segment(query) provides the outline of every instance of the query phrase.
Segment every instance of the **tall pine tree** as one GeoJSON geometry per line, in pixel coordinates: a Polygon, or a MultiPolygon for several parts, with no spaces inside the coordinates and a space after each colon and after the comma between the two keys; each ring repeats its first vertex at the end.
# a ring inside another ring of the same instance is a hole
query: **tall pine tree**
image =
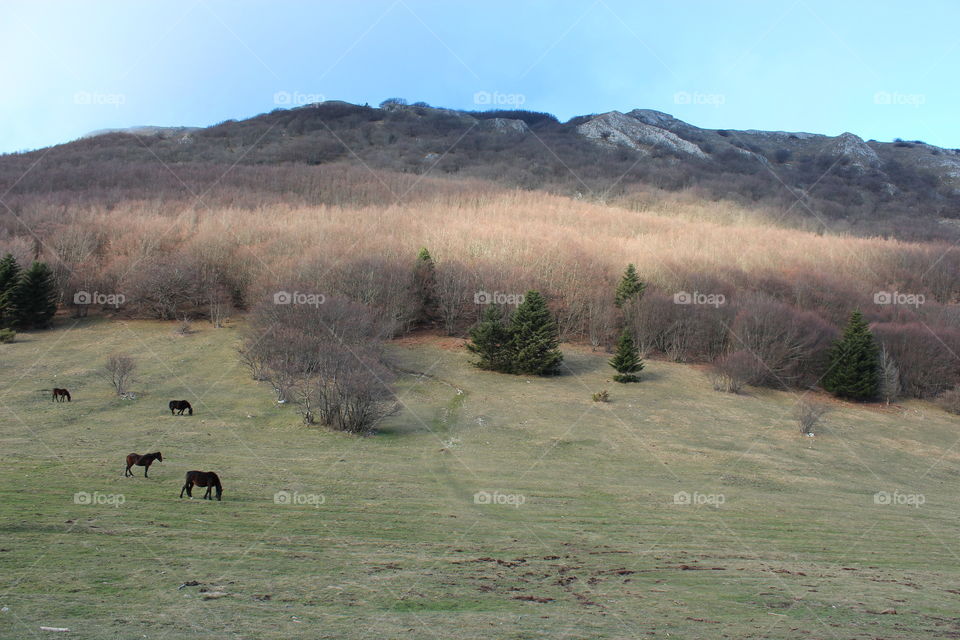
{"type": "Polygon", "coordinates": [[[837,396],[857,400],[869,400],[875,398],[879,391],[879,350],[867,323],[859,311],[853,311],[842,335],[834,344],[830,353],[830,367],[823,380],[823,388],[837,396]]]}
{"type": "Polygon", "coordinates": [[[517,374],[550,375],[558,373],[563,357],[559,349],[559,329],[541,294],[536,291],[528,291],[523,302],[518,307],[511,317],[509,326],[512,364],[512,372],[517,374]]]}
{"type": "Polygon", "coordinates": [[[21,269],[15,258],[12,254],[8,253],[0,260],[0,326],[4,326],[4,318],[6,314],[7,302],[8,295],[18,281],[21,273],[21,269]]]}
{"type": "Polygon", "coordinates": [[[646,285],[640,281],[635,265],[631,263],[628,266],[617,287],[615,295],[615,304],[619,309],[628,302],[635,299],[639,300],[645,289],[646,285]]]}
{"type": "Polygon", "coordinates": [[[467,342],[467,350],[479,357],[475,363],[479,368],[507,373],[512,372],[512,359],[510,349],[510,334],[503,322],[502,314],[497,306],[491,304],[486,310],[480,323],[470,331],[471,342],[467,342]]]}
{"type": "Polygon", "coordinates": [[[57,309],[55,285],[52,271],[45,263],[34,262],[30,268],[22,274],[15,285],[6,296],[7,313],[5,323],[17,329],[47,328],[57,309]]]}
{"type": "Polygon", "coordinates": [[[618,372],[614,377],[614,381],[622,383],[635,382],[640,382],[639,373],[645,366],[629,330],[623,330],[617,344],[617,349],[614,356],[608,363],[618,372]]]}

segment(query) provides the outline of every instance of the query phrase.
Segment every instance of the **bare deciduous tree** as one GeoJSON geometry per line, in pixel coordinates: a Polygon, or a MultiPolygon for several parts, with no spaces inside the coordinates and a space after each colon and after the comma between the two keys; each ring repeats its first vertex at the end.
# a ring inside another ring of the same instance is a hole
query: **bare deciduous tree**
{"type": "Polygon", "coordinates": [[[802,434],[810,436],[813,436],[816,428],[820,421],[829,411],[829,407],[825,405],[804,400],[800,400],[795,410],[796,418],[802,434]]]}
{"type": "Polygon", "coordinates": [[[133,381],[133,376],[136,369],[136,362],[133,357],[126,354],[114,354],[109,357],[104,365],[103,372],[114,388],[117,394],[121,396],[127,393],[129,384],[133,381]]]}
{"type": "Polygon", "coordinates": [[[389,385],[394,377],[382,361],[381,344],[392,323],[384,320],[366,306],[337,297],[330,297],[317,306],[264,304],[254,310],[251,321],[252,331],[240,355],[253,373],[270,382],[277,391],[277,401],[295,403],[305,424],[322,423],[338,430],[356,433],[368,431],[383,417],[394,411],[389,385]]]}
{"type": "Polygon", "coordinates": [[[757,358],[745,350],[738,350],[717,360],[713,366],[710,375],[714,390],[730,393],[739,393],[742,389],[753,377],[758,365],[757,358]]]}
{"type": "Polygon", "coordinates": [[[879,388],[880,395],[887,405],[896,400],[900,395],[902,391],[899,368],[889,352],[885,346],[881,346],[879,362],[880,383],[879,388]]]}
{"type": "Polygon", "coordinates": [[[436,299],[438,312],[445,331],[449,335],[453,335],[463,324],[474,304],[474,295],[477,289],[473,275],[465,266],[458,262],[449,262],[445,261],[439,265],[436,275],[436,299]]]}

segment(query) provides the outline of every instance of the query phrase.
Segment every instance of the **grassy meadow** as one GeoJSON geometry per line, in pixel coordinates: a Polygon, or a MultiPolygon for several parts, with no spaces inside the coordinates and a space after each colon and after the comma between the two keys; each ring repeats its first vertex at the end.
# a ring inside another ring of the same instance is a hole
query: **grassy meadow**
{"type": "Polygon", "coordinates": [[[402,374],[395,389],[401,406],[371,437],[353,437],[302,425],[292,406],[276,405],[272,388],[251,380],[236,358],[242,320],[179,337],[173,323],[92,319],[60,320],[55,330],[20,335],[0,353],[0,638],[412,638],[941,638],[960,637],[960,513],[956,484],[960,476],[957,418],[917,400],[890,407],[835,404],[817,437],[802,437],[792,417],[796,394],[752,389],[740,396],[716,393],[699,367],[651,360],[639,385],[614,385],[604,354],[565,344],[565,375],[546,380],[476,371],[458,339],[420,336],[393,341],[388,351],[402,374]],[[132,399],[119,399],[96,371],[112,352],[130,352],[140,363],[132,399]],[[177,499],[185,471],[217,470],[225,486],[223,502],[177,499]],[[124,455],[160,451],[165,461],[124,478],[124,455]],[[166,407],[170,399],[189,399],[196,414],[172,417],[166,407]],[[51,387],[70,388],[72,403],[51,403],[51,387]],[[591,393],[607,388],[612,402],[594,403],[591,393]],[[41,632],[41,627],[69,628],[69,633],[41,632]]]}

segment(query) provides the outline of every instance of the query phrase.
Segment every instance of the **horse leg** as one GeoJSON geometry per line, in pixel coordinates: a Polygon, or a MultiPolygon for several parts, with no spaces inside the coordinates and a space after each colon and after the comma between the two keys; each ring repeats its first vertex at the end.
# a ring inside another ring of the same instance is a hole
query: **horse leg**
{"type": "Polygon", "coordinates": [[[212,484],[207,486],[206,492],[204,496],[205,499],[212,500],[211,492],[212,488],[212,484]]]}
{"type": "Polygon", "coordinates": [[[130,465],[127,465],[125,472],[125,477],[131,476],[134,474],[132,474],[130,465]]]}
{"type": "Polygon", "coordinates": [[[148,476],[148,474],[147,473],[150,465],[148,464],[146,465],[144,465],[145,471],[144,477],[147,478],[148,476]]]}
{"type": "Polygon", "coordinates": [[[191,485],[188,481],[187,484],[186,482],[181,490],[180,498],[184,497],[183,496],[184,491],[186,491],[189,498],[192,499],[191,485]]]}

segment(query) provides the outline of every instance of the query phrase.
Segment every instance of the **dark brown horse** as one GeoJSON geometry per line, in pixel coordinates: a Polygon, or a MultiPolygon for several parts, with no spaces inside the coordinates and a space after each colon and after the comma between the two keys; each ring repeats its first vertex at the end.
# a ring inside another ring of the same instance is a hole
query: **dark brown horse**
{"type": "Polygon", "coordinates": [[[145,469],[144,476],[148,477],[147,473],[150,465],[155,461],[162,462],[162,456],[160,452],[158,452],[142,455],[135,453],[130,453],[126,458],[126,464],[125,477],[134,475],[131,471],[131,466],[143,466],[145,469]]]}
{"type": "Polygon", "coordinates": [[[215,472],[206,472],[193,470],[186,473],[185,483],[180,494],[181,499],[185,491],[192,500],[192,486],[206,487],[206,491],[203,498],[212,500],[211,493],[212,488],[216,488],[216,499],[220,502],[222,494],[222,486],[219,478],[215,472]]]}
{"type": "Polygon", "coordinates": [[[64,401],[71,402],[71,396],[68,390],[64,388],[54,388],[52,391],[52,400],[61,402],[64,401]]]}
{"type": "Polygon", "coordinates": [[[188,401],[184,400],[171,400],[168,405],[172,416],[176,410],[178,415],[183,415],[183,413],[186,409],[188,411],[189,415],[193,415],[192,407],[188,401]]]}

